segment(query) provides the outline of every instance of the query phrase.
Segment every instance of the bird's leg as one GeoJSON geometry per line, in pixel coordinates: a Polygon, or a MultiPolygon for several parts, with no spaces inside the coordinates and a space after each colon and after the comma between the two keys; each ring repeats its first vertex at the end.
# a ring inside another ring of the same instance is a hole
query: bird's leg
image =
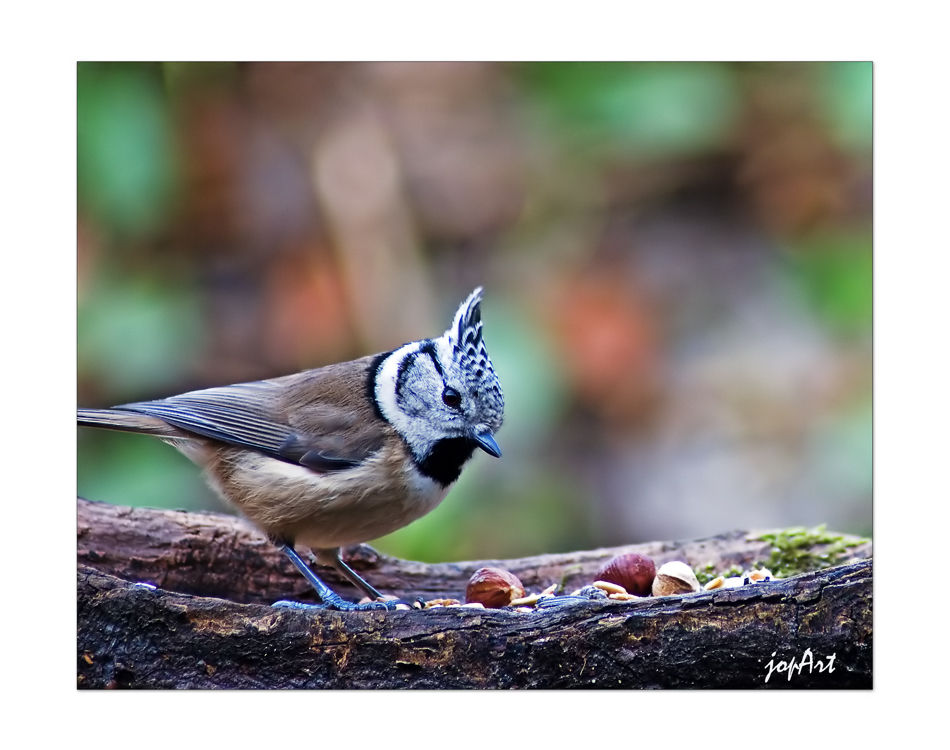
{"type": "Polygon", "coordinates": [[[313,553],[316,560],[322,564],[334,567],[368,598],[372,600],[380,600],[404,604],[413,608],[424,608],[425,602],[421,597],[417,597],[411,602],[400,600],[388,600],[378,591],[343,561],[340,548],[329,550],[317,550],[313,553]]]}
{"type": "MultiPolygon", "coordinates": [[[[336,549],[330,553],[333,557],[332,564],[338,571],[366,596],[372,600],[382,599],[384,597],[380,593],[344,562],[340,554],[340,550],[336,549]]],[[[320,553],[317,554],[318,560],[320,559],[320,553]]]]}
{"type": "MultiPolygon", "coordinates": [[[[289,542],[278,540],[273,540],[276,546],[284,552],[298,570],[313,587],[321,601],[323,605],[310,605],[297,602],[285,601],[278,601],[273,606],[299,609],[324,608],[345,611],[379,609],[395,609],[397,601],[374,601],[362,604],[353,603],[343,599],[324,584],[298,554],[289,542]]],[[[351,570],[349,571],[360,580],[358,576],[351,570]]],[[[374,598],[379,598],[378,591],[374,598]]]]}

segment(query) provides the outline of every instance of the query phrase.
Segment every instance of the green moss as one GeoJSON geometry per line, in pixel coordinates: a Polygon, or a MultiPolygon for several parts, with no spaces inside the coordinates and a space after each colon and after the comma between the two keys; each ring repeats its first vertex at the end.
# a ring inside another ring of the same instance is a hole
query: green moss
{"type": "Polygon", "coordinates": [[[713,562],[708,562],[705,567],[694,571],[701,586],[705,586],[710,581],[720,576],[727,578],[741,576],[744,571],[738,566],[734,565],[721,571],[716,571],[713,562]]]}
{"type": "Polygon", "coordinates": [[[839,534],[830,534],[823,525],[810,529],[798,527],[763,534],[757,538],[773,545],[769,558],[756,564],[760,567],[767,567],[776,577],[785,578],[798,574],[818,570],[835,565],[847,557],[847,550],[870,540],[858,537],[845,537],[839,534]]]}
{"type": "MultiPolygon", "coordinates": [[[[830,533],[822,525],[814,528],[794,527],[760,535],[755,539],[771,543],[771,551],[767,559],[757,561],[750,568],[768,568],[776,578],[785,578],[806,572],[811,572],[838,564],[848,557],[848,550],[870,541],[869,539],[830,533]]],[[[698,581],[702,586],[720,575],[726,578],[743,576],[746,571],[737,565],[717,571],[713,562],[709,562],[695,570],[698,581]]]]}
{"type": "Polygon", "coordinates": [[[694,570],[695,573],[700,585],[704,585],[716,577],[716,573],[714,571],[714,567],[712,562],[707,562],[704,568],[698,568],[694,570]]]}

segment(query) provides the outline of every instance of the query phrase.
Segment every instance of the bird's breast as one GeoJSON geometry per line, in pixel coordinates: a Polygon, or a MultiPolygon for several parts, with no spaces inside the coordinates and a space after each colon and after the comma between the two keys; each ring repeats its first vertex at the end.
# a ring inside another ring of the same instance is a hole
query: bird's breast
{"type": "Polygon", "coordinates": [[[208,467],[209,477],[218,492],[265,532],[293,540],[297,543],[319,549],[331,548],[364,542],[383,536],[405,526],[434,509],[446,496],[448,487],[419,472],[399,444],[385,447],[356,467],[340,471],[324,473],[242,449],[228,449],[221,452],[219,461],[208,467]]]}

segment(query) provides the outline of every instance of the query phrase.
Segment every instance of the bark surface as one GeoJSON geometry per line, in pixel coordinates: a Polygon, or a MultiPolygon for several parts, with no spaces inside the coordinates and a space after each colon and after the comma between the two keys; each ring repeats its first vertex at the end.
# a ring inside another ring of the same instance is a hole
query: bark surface
{"type": "MultiPolygon", "coordinates": [[[[564,687],[689,688],[870,688],[872,684],[872,568],[870,544],[853,547],[847,563],[786,579],[733,589],[623,602],[556,597],[551,605],[531,612],[456,608],[387,612],[339,612],[274,609],[269,605],[280,598],[313,601],[307,585],[282,554],[242,520],[230,516],[127,508],[78,500],[78,683],[80,687],[201,688],[560,688],[564,687]]],[[[592,581],[600,565],[617,553],[635,551],[652,556],[658,565],[677,558],[697,569],[751,566],[768,557],[771,546],[742,531],[702,540],[655,543],[504,561],[478,561],[429,565],[389,558],[364,545],[347,550],[344,558],[377,588],[404,598],[464,598],[465,583],[476,568],[493,564],[516,573],[530,592],[560,582],[568,592],[592,581]]],[[[343,596],[356,597],[356,591],[329,569],[317,568],[324,580],[343,596]]]]}

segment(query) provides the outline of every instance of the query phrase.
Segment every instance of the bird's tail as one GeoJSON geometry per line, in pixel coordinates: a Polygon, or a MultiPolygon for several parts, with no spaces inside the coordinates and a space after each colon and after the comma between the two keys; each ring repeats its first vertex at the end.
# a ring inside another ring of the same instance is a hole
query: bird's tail
{"type": "Polygon", "coordinates": [[[138,413],[114,409],[77,409],[77,425],[84,426],[102,428],[150,435],[167,438],[183,437],[181,432],[159,418],[138,413]]]}

